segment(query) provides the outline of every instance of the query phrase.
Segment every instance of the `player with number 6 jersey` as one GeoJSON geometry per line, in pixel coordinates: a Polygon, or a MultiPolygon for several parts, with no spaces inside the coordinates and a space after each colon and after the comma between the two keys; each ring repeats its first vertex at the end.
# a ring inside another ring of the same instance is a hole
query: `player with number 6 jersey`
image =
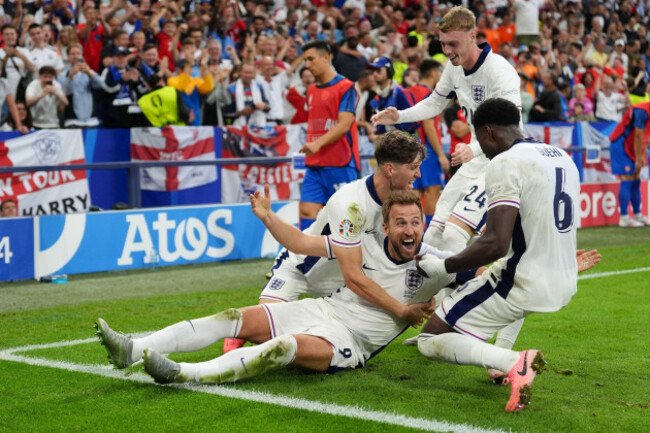
{"type": "Polygon", "coordinates": [[[486,343],[496,332],[534,312],[554,312],[565,306],[576,291],[578,265],[576,259],[577,216],[580,190],[579,175],[573,160],[563,150],[525,137],[520,127],[520,110],[511,102],[497,97],[484,102],[476,112],[474,122],[478,139],[486,156],[491,159],[486,172],[488,207],[486,230],[476,241],[461,252],[444,260],[426,256],[418,265],[429,276],[444,275],[484,265],[497,260],[485,273],[452,292],[437,308],[434,316],[425,326],[418,342],[419,349],[425,356],[450,362],[486,367],[508,373],[512,393],[505,410],[518,411],[530,402],[530,387],[536,374],[542,371],[544,363],[541,351],[529,350],[518,353],[511,350],[486,343]]]}

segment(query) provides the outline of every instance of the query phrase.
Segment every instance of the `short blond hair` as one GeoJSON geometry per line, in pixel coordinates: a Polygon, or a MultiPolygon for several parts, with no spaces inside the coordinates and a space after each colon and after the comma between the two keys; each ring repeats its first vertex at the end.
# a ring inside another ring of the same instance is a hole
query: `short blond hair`
{"type": "Polygon", "coordinates": [[[455,6],[446,13],[441,20],[439,26],[440,31],[444,33],[455,31],[463,31],[467,32],[476,29],[476,17],[470,10],[462,6],[455,6]]]}

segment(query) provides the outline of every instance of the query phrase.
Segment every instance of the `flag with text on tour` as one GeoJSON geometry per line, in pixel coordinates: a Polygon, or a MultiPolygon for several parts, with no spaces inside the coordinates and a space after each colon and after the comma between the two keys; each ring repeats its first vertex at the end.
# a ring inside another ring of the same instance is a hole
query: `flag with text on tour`
{"type": "MultiPolygon", "coordinates": [[[[148,167],[140,169],[140,185],[142,192],[142,207],[149,207],[175,205],[215,203],[221,201],[221,185],[217,167],[213,165],[148,167]]],[[[215,136],[213,127],[166,127],[162,128],[135,128],[131,130],[131,161],[189,161],[212,160],[216,157],[215,150],[215,136]]]]}
{"type": "MultiPolygon", "coordinates": [[[[70,213],[87,211],[91,203],[86,170],[67,170],[65,171],[48,171],[0,173],[0,202],[10,197],[17,200],[19,215],[37,215],[70,213]]],[[[43,130],[0,142],[0,166],[35,166],[81,164],[85,163],[85,158],[82,134],[80,130],[43,130]]]]}
{"type": "Polygon", "coordinates": [[[288,157],[297,153],[306,141],[306,125],[302,124],[270,127],[225,127],[221,128],[222,136],[222,152],[223,158],[259,158],[259,164],[240,164],[224,165],[221,172],[223,178],[222,203],[248,202],[250,194],[258,190],[263,191],[264,184],[268,182],[272,200],[279,200],[300,199],[300,182],[304,176],[304,172],[292,169],[292,162],[275,163],[271,164],[263,159],[270,157],[288,157]]]}

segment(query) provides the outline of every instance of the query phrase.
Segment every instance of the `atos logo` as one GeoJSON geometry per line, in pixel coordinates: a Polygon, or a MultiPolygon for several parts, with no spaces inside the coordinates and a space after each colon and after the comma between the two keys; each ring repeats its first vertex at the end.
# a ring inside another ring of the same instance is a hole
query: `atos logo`
{"type": "Polygon", "coordinates": [[[232,211],[228,209],[217,209],[210,213],[205,222],[195,217],[190,217],[180,220],[168,219],[167,212],[159,212],[155,221],[149,226],[144,214],[132,214],[126,215],[126,220],[129,225],[121,256],[117,261],[118,266],[127,266],[133,264],[132,254],[137,253],[144,253],[144,263],[150,263],[152,250],[157,250],[161,261],[167,263],[173,263],[180,259],[190,261],[195,260],[204,255],[213,258],[221,258],[230,254],[235,246],[235,239],[232,233],[218,224],[222,221],[222,225],[230,225],[232,221],[232,211]],[[215,238],[223,246],[217,247],[213,246],[215,238]]]}

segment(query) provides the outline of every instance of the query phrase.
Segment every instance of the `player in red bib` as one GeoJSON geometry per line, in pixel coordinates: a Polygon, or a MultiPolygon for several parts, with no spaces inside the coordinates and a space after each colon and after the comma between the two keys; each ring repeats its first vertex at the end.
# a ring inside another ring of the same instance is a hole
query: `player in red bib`
{"type": "Polygon", "coordinates": [[[318,212],[324,205],[332,194],[341,186],[358,178],[358,170],[360,166],[356,119],[355,115],[358,96],[354,83],[334,71],[331,66],[331,52],[329,44],[324,41],[316,40],[303,45],[303,56],[307,67],[315,77],[316,83],[307,90],[308,124],[306,144],[299,150],[306,155],[307,170],[302,186],[300,206],[300,228],[304,230],[313,222],[318,212]]]}

